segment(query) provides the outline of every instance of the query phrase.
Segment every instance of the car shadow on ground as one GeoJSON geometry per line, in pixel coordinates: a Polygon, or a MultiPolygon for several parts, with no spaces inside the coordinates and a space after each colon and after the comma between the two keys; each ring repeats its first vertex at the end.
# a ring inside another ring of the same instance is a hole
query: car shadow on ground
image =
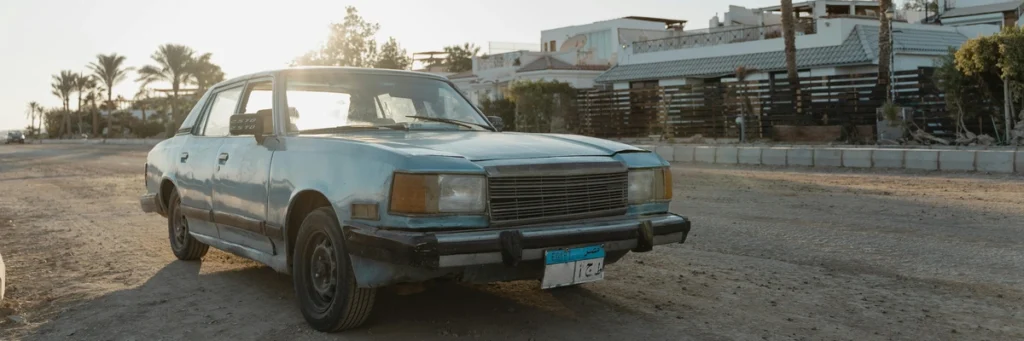
{"type": "Polygon", "coordinates": [[[370,320],[361,328],[336,334],[317,333],[308,327],[299,312],[289,277],[262,266],[251,266],[240,270],[212,271],[200,263],[174,261],[165,266],[142,285],[73,304],[53,321],[38,327],[28,339],[161,339],[165,340],[206,339],[320,339],[340,337],[347,339],[446,339],[463,336],[490,339],[531,339],[589,340],[594,335],[606,335],[614,339],[664,338],[665,327],[651,328],[659,323],[648,316],[621,308],[582,287],[545,291],[539,290],[537,281],[528,281],[486,285],[471,285],[449,282],[429,283],[425,292],[403,296],[389,288],[379,290],[377,302],[370,320]]]}

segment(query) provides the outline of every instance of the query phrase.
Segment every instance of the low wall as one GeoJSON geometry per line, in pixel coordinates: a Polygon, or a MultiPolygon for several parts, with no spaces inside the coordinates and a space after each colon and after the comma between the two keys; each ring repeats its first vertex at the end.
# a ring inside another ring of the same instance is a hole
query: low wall
{"type": "Polygon", "coordinates": [[[766,146],[745,146],[683,145],[636,145],[649,150],[657,150],[659,155],[671,162],[687,162],[721,164],[736,164],[799,167],[830,167],[927,170],[932,171],[974,171],[992,173],[1024,173],[1024,150],[1020,151],[1013,148],[1005,148],[986,150],[959,150],[952,148],[945,150],[930,149],[896,148],[832,147],[796,146],[788,147],[766,146]]]}
{"type": "MultiPolygon", "coordinates": [[[[164,140],[160,139],[125,139],[121,138],[119,139],[105,139],[107,140],[99,139],[47,139],[39,140],[39,143],[44,144],[99,144],[122,145],[143,145],[154,146],[164,140]]],[[[35,144],[35,141],[31,142],[35,144]]]]}

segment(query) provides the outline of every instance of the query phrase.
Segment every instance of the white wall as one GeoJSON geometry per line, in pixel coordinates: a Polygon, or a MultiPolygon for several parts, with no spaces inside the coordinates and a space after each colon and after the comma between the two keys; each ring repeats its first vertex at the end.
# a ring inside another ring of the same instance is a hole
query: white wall
{"type": "MultiPolygon", "coordinates": [[[[740,54],[744,54],[779,51],[784,50],[784,39],[779,38],[767,40],[761,40],[730,44],[726,44],[695,48],[681,49],[633,54],[631,45],[624,53],[620,54],[619,63],[625,65],[651,63],[676,60],[685,60],[703,58],[710,58],[740,54]]],[[[872,26],[879,25],[878,21],[852,18],[837,18],[833,19],[820,19],[817,23],[817,34],[797,36],[796,45],[798,49],[839,45],[843,43],[857,25],[872,26]]],[[[977,27],[963,28],[947,27],[932,25],[919,25],[903,23],[894,23],[894,29],[905,28],[919,30],[944,31],[958,31],[970,37],[975,36],[967,33],[984,32],[994,33],[999,30],[988,25],[977,27]]]]}
{"type": "Polygon", "coordinates": [[[662,23],[654,22],[630,19],[613,19],[611,20],[601,21],[588,24],[563,27],[541,31],[541,39],[542,43],[547,43],[552,40],[556,40],[556,48],[560,48],[562,44],[567,39],[580,34],[604,30],[611,30],[621,28],[652,30],[664,30],[666,26],[662,23]]]}
{"type": "Polygon", "coordinates": [[[1010,2],[1012,0],[956,0],[952,3],[954,3],[956,8],[960,8],[977,6],[993,4],[1010,2]]]}

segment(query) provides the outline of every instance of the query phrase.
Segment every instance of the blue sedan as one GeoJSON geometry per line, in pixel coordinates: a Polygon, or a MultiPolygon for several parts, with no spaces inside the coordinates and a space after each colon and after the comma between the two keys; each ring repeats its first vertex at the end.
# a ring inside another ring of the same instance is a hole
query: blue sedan
{"type": "Polygon", "coordinates": [[[532,279],[545,289],[603,280],[605,267],[631,252],[647,252],[657,245],[684,242],[690,230],[690,220],[668,211],[673,190],[669,164],[654,153],[624,144],[584,136],[501,132],[496,119],[483,116],[447,79],[423,73],[353,68],[293,68],[246,75],[217,84],[200,99],[175,135],[154,147],[147,157],[142,210],[166,216],[169,243],[177,259],[201,260],[210,246],[267,264],[277,271],[291,275],[301,312],[312,327],[326,333],[361,326],[371,312],[377,287],[442,278],[479,283],[532,279]]]}

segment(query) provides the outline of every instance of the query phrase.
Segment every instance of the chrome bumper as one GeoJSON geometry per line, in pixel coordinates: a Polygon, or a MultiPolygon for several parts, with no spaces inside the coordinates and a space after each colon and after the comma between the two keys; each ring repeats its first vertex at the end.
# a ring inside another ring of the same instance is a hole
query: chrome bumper
{"type": "Polygon", "coordinates": [[[165,215],[161,208],[157,194],[146,194],[141,196],[139,200],[142,211],[146,213],[157,213],[163,215],[165,215]]]}

